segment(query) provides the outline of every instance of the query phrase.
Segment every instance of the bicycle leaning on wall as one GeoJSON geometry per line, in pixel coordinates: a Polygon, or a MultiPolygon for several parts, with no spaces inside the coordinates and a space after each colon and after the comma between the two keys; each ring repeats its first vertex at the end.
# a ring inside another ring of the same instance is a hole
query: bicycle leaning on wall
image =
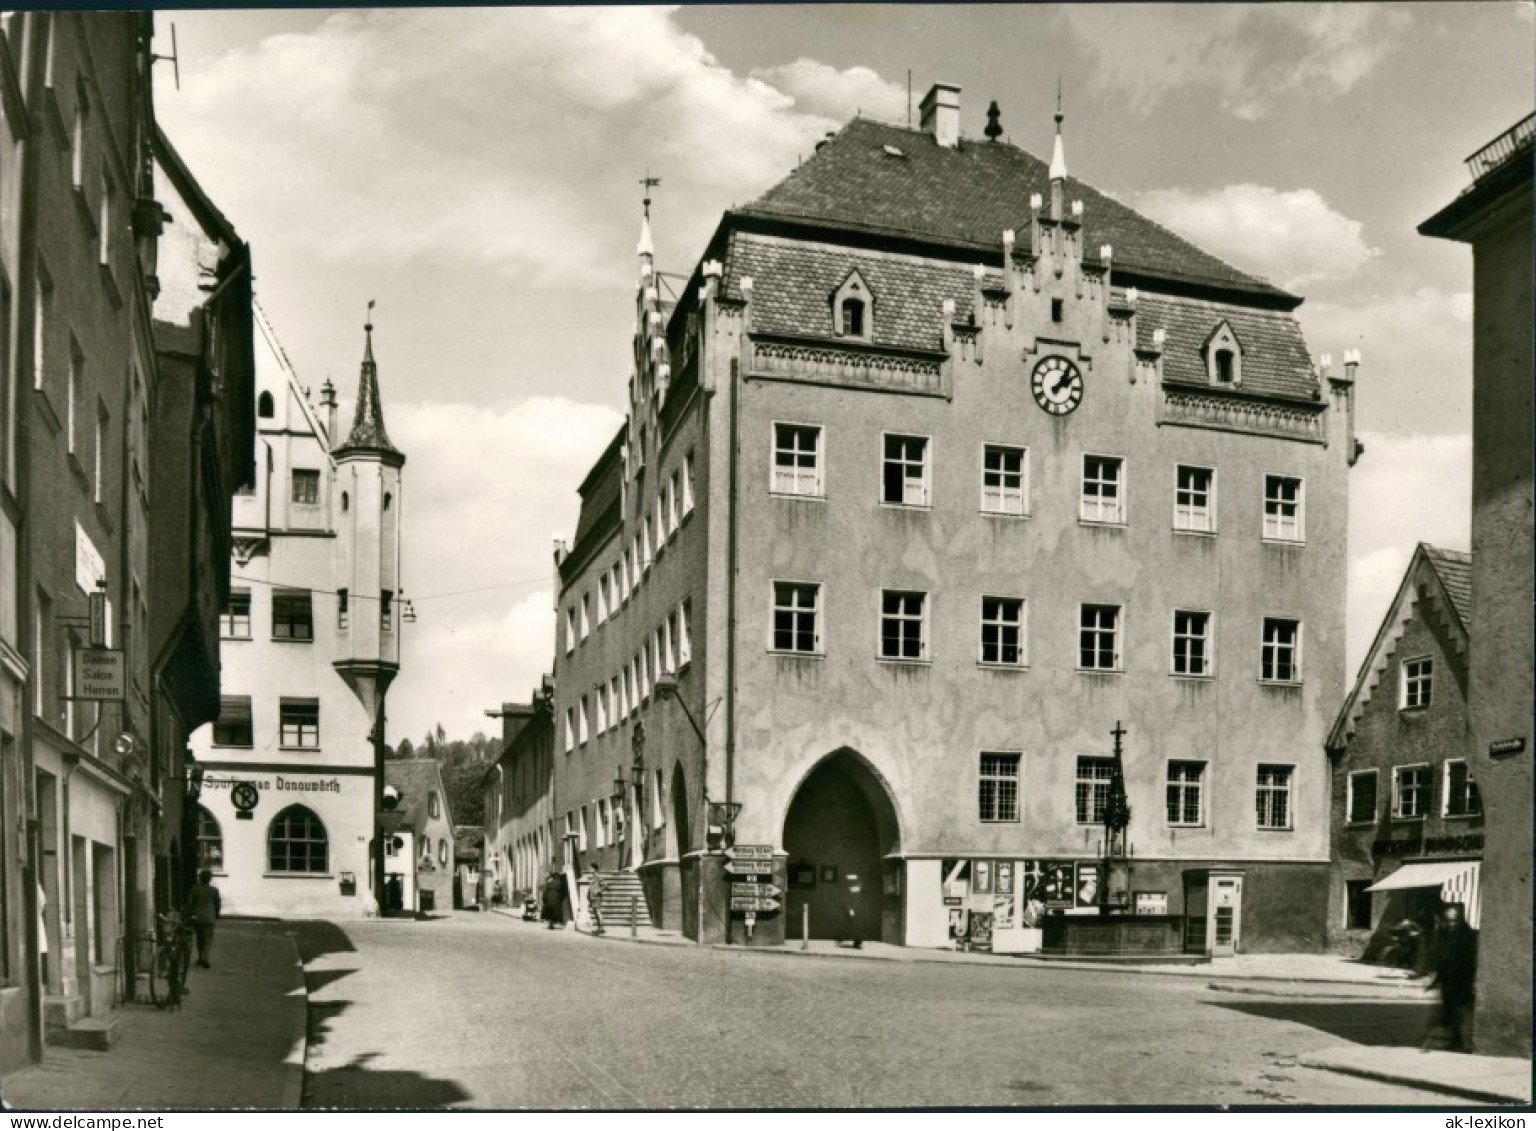
{"type": "Polygon", "coordinates": [[[179,1009],[187,978],[191,953],[191,931],[178,912],[173,911],[157,916],[158,929],[153,937],[155,942],[153,959],[148,968],[151,1000],[157,1008],[179,1009]]]}

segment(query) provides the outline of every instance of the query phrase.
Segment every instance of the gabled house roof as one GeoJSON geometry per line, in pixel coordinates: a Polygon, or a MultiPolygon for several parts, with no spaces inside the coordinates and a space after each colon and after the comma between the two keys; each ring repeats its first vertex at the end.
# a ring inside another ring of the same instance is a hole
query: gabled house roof
{"type": "Polygon", "coordinates": [[[1443,631],[1444,638],[1452,642],[1454,653],[1447,656],[1447,662],[1465,667],[1469,637],[1471,606],[1471,554],[1439,548],[1420,542],[1416,548],[1403,579],[1367,653],[1352,688],[1331,729],[1325,748],[1331,752],[1343,749],[1351,739],[1362,713],[1381,681],[1397,643],[1411,621],[1435,618],[1443,631]]]}
{"type": "MultiPolygon", "coordinates": [[[[1048,163],[1011,143],[962,139],[956,148],[941,145],[927,132],[855,117],[788,176],[755,201],[728,214],[727,220],[774,220],[944,244],[957,249],[998,249],[1005,230],[1015,230],[1018,250],[1028,251],[1031,194],[1049,195],[1050,179],[1048,163]]],[[[1135,276],[1151,287],[1153,280],[1243,294],[1248,300],[1292,310],[1300,299],[1262,279],[1235,268],[1095,188],[1068,175],[1065,185],[1066,199],[1084,201],[1084,225],[1091,245],[1112,244],[1116,274],[1135,276]]]]}
{"type": "Polygon", "coordinates": [[[384,764],[386,784],[394,786],[403,795],[398,811],[406,814],[403,822],[414,832],[419,832],[429,818],[427,796],[434,791],[439,795],[440,819],[452,825],[452,814],[439,763],[430,757],[417,759],[386,760],[384,764]]]}

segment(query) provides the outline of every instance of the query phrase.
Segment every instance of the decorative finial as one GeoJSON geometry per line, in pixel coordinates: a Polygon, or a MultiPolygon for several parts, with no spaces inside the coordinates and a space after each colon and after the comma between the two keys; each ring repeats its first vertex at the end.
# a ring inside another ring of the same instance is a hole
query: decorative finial
{"type": "Polygon", "coordinates": [[[644,191],[643,204],[644,216],[647,221],[649,217],[649,208],[652,202],[650,191],[652,188],[659,187],[662,182],[660,178],[651,177],[648,167],[646,173],[640,182],[644,191]]]}
{"type": "Polygon", "coordinates": [[[1000,110],[997,102],[993,100],[988,107],[987,114],[988,121],[984,131],[985,136],[991,141],[996,141],[1004,132],[1000,122],[1000,110]]]}
{"type": "Polygon", "coordinates": [[[372,319],[372,312],[377,300],[369,299],[367,305],[367,312],[365,318],[365,331],[370,333],[373,328],[372,319]]]}
{"type": "Polygon", "coordinates": [[[1058,75],[1058,82],[1057,103],[1054,117],[1058,134],[1064,118],[1062,107],[1062,80],[1060,75],[1058,75]]]}

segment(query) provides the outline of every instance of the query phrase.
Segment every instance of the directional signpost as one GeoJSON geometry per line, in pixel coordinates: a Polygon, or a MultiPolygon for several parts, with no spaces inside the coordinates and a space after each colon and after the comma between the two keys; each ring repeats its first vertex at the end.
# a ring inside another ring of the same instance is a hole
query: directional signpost
{"type": "Polygon", "coordinates": [[[773,912],[780,909],[779,897],[783,891],[770,881],[773,873],[773,849],[771,845],[736,845],[726,851],[727,859],[725,869],[731,880],[730,895],[730,907],[733,912],[745,912],[750,930],[758,912],[773,912]]]}

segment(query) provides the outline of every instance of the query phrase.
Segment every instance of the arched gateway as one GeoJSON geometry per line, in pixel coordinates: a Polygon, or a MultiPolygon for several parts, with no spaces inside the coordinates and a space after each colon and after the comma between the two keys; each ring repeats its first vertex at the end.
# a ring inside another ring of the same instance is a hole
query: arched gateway
{"type": "Polygon", "coordinates": [[[795,792],[785,817],[783,844],[787,854],[786,937],[794,938],[800,930],[803,908],[809,908],[809,931],[812,938],[864,941],[899,938],[899,899],[885,896],[886,856],[900,851],[900,829],[895,807],[883,779],[862,755],[846,747],[829,754],[808,773],[795,792]]]}

